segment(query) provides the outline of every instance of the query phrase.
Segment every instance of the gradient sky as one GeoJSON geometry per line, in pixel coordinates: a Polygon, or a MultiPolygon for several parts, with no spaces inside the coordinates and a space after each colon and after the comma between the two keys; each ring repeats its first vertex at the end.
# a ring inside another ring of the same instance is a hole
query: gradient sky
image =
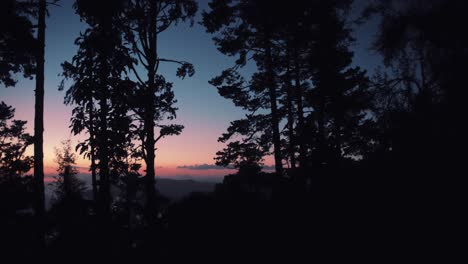
{"type": "MultiPolygon", "coordinates": [[[[199,23],[201,19],[201,11],[206,9],[208,0],[200,0],[199,11],[192,28],[187,24],[180,24],[162,33],[159,38],[159,53],[161,57],[188,61],[194,64],[196,73],[193,77],[182,80],[175,76],[176,66],[171,64],[160,67],[160,72],[169,81],[173,82],[179,109],[176,122],[184,125],[185,129],[180,136],[168,137],[158,142],[156,157],[156,173],[158,177],[191,178],[211,178],[224,175],[233,171],[212,166],[215,153],[222,148],[223,144],[217,142],[217,138],[225,131],[231,121],[243,117],[244,113],[230,101],[218,95],[216,88],[208,84],[208,80],[220,73],[224,69],[232,66],[234,59],[223,55],[215,47],[210,36],[199,23]]],[[[73,0],[60,0],[61,7],[50,6],[49,10],[50,14],[46,22],[45,103],[44,120],[45,118],[44,145],[45,170],[48,175],[55,173],[54,148],[59,146],[62,140],[71,139],[74,145],[83,137],[71,135],[69,127],[72,107],[63,105],[64,91],[58,91],[62,62],[71,59],[76,52],[75,39],[86,27],[72,9],[73,0]]],[[[0,100],[16,108],[15,119],[28,120],[27,131],[33,133],[34,102],[34,80],[25,80],[19,75],[16,87],[5,88],[0,85],[0,100]]],[[[376,27],[376,23],[371,21],[355,29],[354,35],[358,41],[352,46],[355,53],[354,64],[362,67],[371,72],[381,61],[379,57],[369,50],[376,27]]],[[[79,158],[78,164],[82,172],[86,172],[89,161],[79,158]]],[[[357,14],[366,1],[360,0],[355,3],[352,14],[357,14]]],[[[266,164],[271,165],[273,160],[267,156],[266,164]]],[[[32,155],[32,146],[27,152],[32,155]]]]}

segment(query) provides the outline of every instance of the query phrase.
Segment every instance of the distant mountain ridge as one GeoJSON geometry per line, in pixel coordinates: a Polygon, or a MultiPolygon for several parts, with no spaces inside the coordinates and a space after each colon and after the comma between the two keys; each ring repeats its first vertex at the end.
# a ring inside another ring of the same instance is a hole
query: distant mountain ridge
{"type": "Polygon", "coordinates": [[[161,194],[171,200],[178,200],[188,195],[193,192],[202,192],[206,193],[213,192],[215,188],[216,183],[214,182],[198,181],[190,179],[178,179],[156,178],[156,187],[161,194]]]}
{"type": "MultiPolygon", "coordinates": [[[[215,188],[217,182],[213,181],[201,181],[190,179],[178,179],[160,178],[156,178],[156,188],[162,195],[166,197],[172,201],[176,201],[181,199],[185,197],[194,192],[201,192],[206,193],[213,192],[215,188]]],[[[82,177],[87,175],[79,175],[78,177],[86,183],[88,189],[83,195],[85,199],[92,199],[92,194],[90,182],[90,177],[82,177]]],[[[46,193],[46,207],[50,208],[54,190],[53,186],[49,183],[47,184],[45,189],[46,193]]]]}

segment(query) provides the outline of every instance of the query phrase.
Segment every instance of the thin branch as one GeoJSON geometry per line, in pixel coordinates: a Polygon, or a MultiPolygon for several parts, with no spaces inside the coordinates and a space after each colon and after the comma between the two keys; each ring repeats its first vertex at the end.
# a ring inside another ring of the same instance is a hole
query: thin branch
{"type": "Polygon", "coordinates": [[[133,72],[137,78],[141,85],[145,85],[145,82],[143,82],[136,70],[134,66],[132,65],[134,64],[131,64],[130,69],[132,69],[133,72]]]}
{"type": "Polygon", "coordinates": [[[183,65],[184,64],[189,63],[186,61],[180,61],[168,59],[160,58],[156,60],[159,60],[157,61],[167,62],[171,62],[183,65]]]}

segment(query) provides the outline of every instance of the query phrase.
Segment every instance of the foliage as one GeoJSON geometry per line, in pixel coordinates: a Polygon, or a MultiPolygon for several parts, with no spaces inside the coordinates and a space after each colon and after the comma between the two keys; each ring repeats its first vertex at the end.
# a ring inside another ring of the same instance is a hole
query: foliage
{"type": "Polygon", "coordinates": [[[0,211],[7,215],[14,212],[18,209],[23,209],[30,205],[32,198],[32,177],[24,175],[32,168],[33,162],[33,158],[24,154],[26,150],[32,143],[32,138],[25,130],[26,121],[17,120],[13,120],[15,109],[7,105],[2,101],[0,104],[0,211]]]}
{"type": "Polygon", "coordinates": [[[55,148],[55,154],[56,156],[55,161],[58,166],[57,170],[58,174],[55,178],[55,182],[51,184],[55,185],[55,200],[60,201],[74,197],[82,197],[82,194],[86,189],[85,183],[77,178],[78,170],[76,166],[76,157],[71,145],[71,140],[66,140],[62,142],[62,146],[59,148],[55,148]]]}
{"type": "Polygon", "coordinates": [[[25,77],[30,77],[34,74],[35,68],[35,57],[36,41],[33,35],[34,27],[30,19],[33,12],[33,7],[30,3],[14,0],[5,0],[0,2],[0,84],[3,83],[6,87],[13,86],[17,83],[14,77],[15,74],[22,72],[25,77]]]}
{"type": "Polygon", "coordinates": [[[32,157],[25,155],[25,151],[33,142],[32,136],[24,132],[27,121],[13,120],[15,109],[7,105],[2,101],[0,105],[0,175],[3,180],[22,176],[31,169],[33,162],[32,157]]]}
{"type": "Polygon", "coordinates": [[[237,151],[240,156],[244,152],[238,146],[256,145],[260,156],[269,155],[269,147],[274,146],[276,169],[281,168],[285,160],[294,168],[298,151],[301,167],[322,164],[335,164],[341,160],[362,155],[367,149],[364,131],[373,124],[370,118],[372,94],[366,72],[357,67],[351,67],[353,55],[349,48],[353,40],[344,19],[351,1],[313,1],[290,6],[279,3],[246,0],[244,1],[211,1],[210,6],[211,10],[204,13],[203,22],[208,32],[214,34],[213,40],[221,52],[229,56],[236,56],[235,66],[224,71],[209,82],[218,89],[220,95],[233,101],[235,105],[249,112],[244,119],[232,122],[227,132],[220,137],[219,142],[228,143],[227,148],[217,153],[216,159],[223,164],[236,163],[237,155],[232,155],[237,151]],[[239,69],[247,64],[251,60],[255,61],[256,70],[248,81],[239,73],[239,69]],[[270,110],[272,114],[264,114],[270,110]]]}

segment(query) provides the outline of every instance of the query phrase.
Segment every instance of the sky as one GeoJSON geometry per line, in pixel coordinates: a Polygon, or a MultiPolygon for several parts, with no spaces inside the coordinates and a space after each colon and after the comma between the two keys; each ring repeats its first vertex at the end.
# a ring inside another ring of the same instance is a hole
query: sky
{"type": "MultiPolygon", "coordinates": [[[[189,24],[179,24],[162,33],[159,38],[159,55],[164,58],[190,61],[195,66],[195,76],[182,79],[176,77],[176,65],[161,65],[160,72],[168,81],[173,82],[178,109],[176,122],[185,126],[181,135],[165,138],[158,142],[156,154],[156,176],[168,178],[182,178],[213,179],[234,172],[214,165],[214,154],[223,148],[223,144],[216,140],[226,130],[230,122],[243,117],[245,113],[230,101],[220,96],[215,88],[207,82],[225,69],[233,65],[234,58],[223,55],[215,47],[211,37],[199,23],[201,19],[201,11],[208,8],[208,0],[199,0],[199,10],[192,28],[189,24]]],[[[64,91],[57,91],[61,80],[61,63],[72,58],[78,48],[73,44],[80,32],[86,30],[86,24],[81,22],[72,7],[73,0],[60,0],[59,6],[50,6],[49,11],[50,15],[46,21],[45,79],[44,140],[44,152],[45,174],[55,175],[54,148],[59,147],[62,140],[71,139],[74,145],[85,136],[73,136],[69,128],[72,106],[63,105],[64,91]]],[[[33,134],[35,80],[26,80],[19,75],[17,86],[6,88],[0,85],[0,100],[16,108],[15,119],[27,120],[27,132],[33,134]]],[[[353,63],[371,72],[382,60],[370,49],[373,35],[376,31],[376,24],[371,21],[356,28],[353,34],[357,40],[352,48],[355,54],[353,63]]],[[[79,157],[77,163],[82,173],[86,173],[90,161],[79,157]]],[[[356,15],[365,3],[365,0],[355,1],[352,16],[356,15]]],[[[272,157],[267,157],[264,164],[272,166],[272,157]]],[[[27,151],[31,156],[33,151],[31,146],[27,151]]],[[[251,66],[247,71],[252,70],[251,66]]]]}

